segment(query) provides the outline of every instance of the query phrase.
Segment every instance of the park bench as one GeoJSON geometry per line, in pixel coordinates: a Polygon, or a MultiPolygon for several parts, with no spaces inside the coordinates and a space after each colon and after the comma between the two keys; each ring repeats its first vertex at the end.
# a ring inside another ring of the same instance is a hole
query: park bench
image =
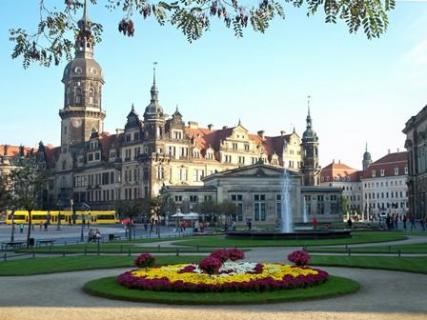
{"type": "Polygon", "coordinates": [[[56,240],[48,239],[39,239],[41,240],[37,240],[36,242],[39,247],[43,245],[47,246],[48,245],[53,245],[56,240]]]}
{"type": "Polygon", "coordinates": [[[18,249],[23,247],[26,243],[26,241],[11,241],[7,242],[3,242],[1,245],[1,249],[3,250],[7,250],[9,247],[14,249],[18,249]]]}
{"type": "Polygon", "coordinates": [[[109,234],[108,239],[110,241],[117,240],[121,240],[121,235],[117,234],[109,234]]]}

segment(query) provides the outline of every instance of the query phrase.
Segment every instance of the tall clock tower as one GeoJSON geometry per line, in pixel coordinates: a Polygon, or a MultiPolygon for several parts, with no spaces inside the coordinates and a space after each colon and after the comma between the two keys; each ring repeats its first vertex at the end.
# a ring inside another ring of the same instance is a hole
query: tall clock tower
{"type": "Polygon", "coordinates": [[[61,119],[61,142],[62,152],[66,152],[70,146],[84,142],[88,140],[94,130],[100,133],[103,131],[103,121],[105,117],[105,113],[102,109],[101,104],[103,80],[102,70],[99,64],[95,61],[93,53],[94,45],[94,39],[91,28],[92,24],[87,15],[87,5],[85,0],[83,17],[78,22],[79,31],[75,43],[75,58],[69,62],[64,71],[62,81],[64,84],[65,93],[64,98],[64,108],[59,111],[61,119]]]}

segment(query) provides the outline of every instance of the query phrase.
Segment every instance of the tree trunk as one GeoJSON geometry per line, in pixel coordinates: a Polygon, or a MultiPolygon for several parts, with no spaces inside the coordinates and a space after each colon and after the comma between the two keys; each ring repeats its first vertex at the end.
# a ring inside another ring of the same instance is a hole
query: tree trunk
{"type": "Polygon", "coordinates": [[[28,211],[29,215],[28,223],[27,240],[27,248],[31,247],[30,246],[31,229],[32,225],[32,210],[30,210],[28,211]]]}

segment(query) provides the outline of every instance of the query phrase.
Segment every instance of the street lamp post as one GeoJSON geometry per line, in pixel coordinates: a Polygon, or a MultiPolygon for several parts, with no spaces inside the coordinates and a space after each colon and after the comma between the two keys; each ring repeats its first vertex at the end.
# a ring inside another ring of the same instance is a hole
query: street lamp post
{"type": "Polygon", "coordinates": [[[58,200],[57,203],[58,212],[57,221],[57,229],[58,231],[62,228],[60,226],[61,224],[61,204],[62,204],[61,200],[58,200]]]}
{"type": "Polygon", "coordinates": [[[80,241],[83,242],[84,242],[84,230],[85,214],[82,213],[81,218],[81,234],[80,241]]]}

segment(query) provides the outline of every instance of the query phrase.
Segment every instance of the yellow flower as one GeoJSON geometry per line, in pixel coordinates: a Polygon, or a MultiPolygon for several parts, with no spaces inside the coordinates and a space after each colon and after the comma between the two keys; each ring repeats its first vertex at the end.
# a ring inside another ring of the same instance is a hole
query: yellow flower
{"type": "Polygon", "coordinates": [[[290,276],[295,278],[302,275],[305,276],[319,274],[316,270],[305,268],[301,268],[287,265],[277,264],[263,264],[263,271],[259,274],[226,274],[210,275],[202,273],[179,273],[179,271],[188,265],[182,264],[178,265],[170,265],[157,268],[141,269],[131,272],[135,277],[143,277],[147,279],[157,279],[166,278],[171,282],[182,281],[186,283],[198,284],[217,285],[233,282],[246,282],[254,280],[258,280],[267,278],[271,278],[275,280],[281,280],[286,276],[290,276]]]}

